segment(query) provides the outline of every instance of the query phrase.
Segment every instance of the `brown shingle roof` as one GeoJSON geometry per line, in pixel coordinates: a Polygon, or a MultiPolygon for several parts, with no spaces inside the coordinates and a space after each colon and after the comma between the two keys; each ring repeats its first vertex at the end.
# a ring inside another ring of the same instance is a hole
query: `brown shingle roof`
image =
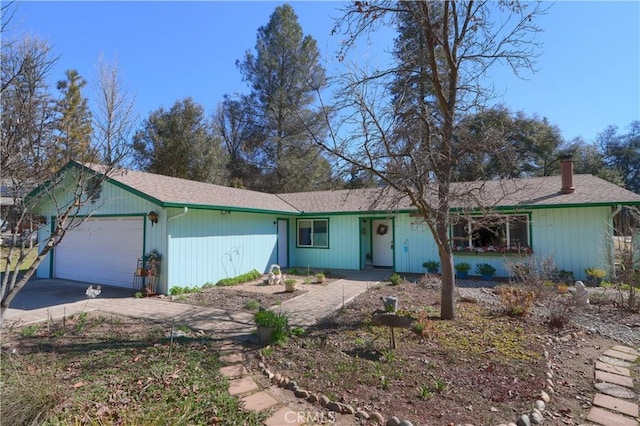
{"type": "MultiPolygon", "coordinates": [[[[305,213],[309,214],[383,211],[394,210],[413,210],[407,198],[393,196],[392,191],[382,191],[377,188],[293,193],[276,195],[228,187],[138,171],[121,170],[109,178],[165,205],[178,205],[201,206],[205,208],[240,209],[289,213],[305,213]]],[[[617,204],[640,205],[640,196],[616,185],[591,175],[574,175],[575,192],[570,194],[560,193],[561,177],[557,176],[497,181],[454,183],[451,189],[458,196],[453,199],[452,208],[474,207],[478,204],[473,199],[482,199],[485,205],[497,207],[554,207],[564,205],[612,205],[617,204]]],[[[100,167],[89,166],[98,172],[100,167]]]]}
{"type": "Polygon", "coordinates": [[[277,195],[223,186],[138,171],[123,170],[110,175],[110,179],[131,188],[164,204],[175,204],[213,208],[240,209],[297,213],[296,209],[281,199],[277,195]]]}
{"type": "MultiPolygon", "coordinates": [[[[533,207],[571,205],[615,204],[640,205],[640,196],[621,187],[591,175],[574,175],[575,193],[565,194],[560,192],[561,180],[560,176],[556,176],[498,181],[454,183],[451,188],[454,195],[451,208],[475,208],[478,204],[477,199],[483,200],[483,205],[495,207],[533,207]]],[[[361,189],[357,190],[324,191],[305,193],[282,194],[280,197],[304,212],[311,213],[364,212],[374,210],[412,210],[413,208],[406,198],[398,197],[394,206],[392,201],[394,198],[391,193],[382,194],[387,201],[374,203],[380,195],[380,189],[361,189]]]]}

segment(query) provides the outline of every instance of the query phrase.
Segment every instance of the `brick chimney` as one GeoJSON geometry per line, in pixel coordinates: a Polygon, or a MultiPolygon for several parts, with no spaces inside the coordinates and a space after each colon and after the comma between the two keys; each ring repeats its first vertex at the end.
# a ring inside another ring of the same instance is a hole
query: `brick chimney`
{"type": "Polygon", "coordinates": [[[561,192],[565,194],[575,193],[575,188],[573,184],[573,155],[568,155],[560,158],[561,164],[561,177],[562,181],[561,192]]]}

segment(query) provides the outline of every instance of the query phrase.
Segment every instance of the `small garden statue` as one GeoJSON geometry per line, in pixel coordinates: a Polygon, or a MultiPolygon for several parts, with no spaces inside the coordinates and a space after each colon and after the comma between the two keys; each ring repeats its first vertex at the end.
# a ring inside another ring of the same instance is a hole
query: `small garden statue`
{"type": "Polygon", "coordinates": [[[269,273],[268,284],[271,285],[275,285],[282,284],[283,282],[283,277],[281,273],[281,269],[279,265],[275,264],[273,264],[270,268],[269,273]]]}
{"type": "Polygon", "coordinates": [[[575,301],[577,306],[585,306],[589,304],[588,293],[585,287],[585,284],[581,281],[576,281],[575,286],[575,291],[573,295],[575,301]]]}

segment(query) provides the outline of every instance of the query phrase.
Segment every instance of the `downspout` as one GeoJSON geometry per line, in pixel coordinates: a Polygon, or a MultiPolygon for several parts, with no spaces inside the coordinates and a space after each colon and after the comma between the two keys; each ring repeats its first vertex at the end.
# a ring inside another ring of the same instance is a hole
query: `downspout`
{"type": "MultiPolygon", "coordinates": [[[[165,256],[165,267],[168,271],[169,265],[169,259],[170,243],[169,239],[170,235],[169,230],[169,222],[172,220],[185,215],[188,213],[189,209],[185,205],[182,212],[177,214],[173,216],[168,216],[167,221],[166,231],[167,239],[167,256],[165,256]]],[[[167,295],[169,292],[169,276],[167,272],[166,277],[166,289],[167,295]]]]}
{"type": "Polygon", "coordinates": [[[622,209],[622,205],[617,204],[612,212],[609,217],[608,223],[607,225],[611,227],[611,240],[610,244],[611,244],[610,256],[609,261],[610,265],[609,265],[611,273],[612,278],[616,278],[615,255],[616,247],[614,237],[615,239],[614,233],[615,235],[614,228],[615,230],[614,223],[614,218],[620,213],[622,209]]]}
{"type": "Polygon", "coordinates": [[[176,215],[168,217],[168,221],[172,220],[179,217],[186,215],[188,211],[188,207],[184,206],[186,207],[183,207],[183,212],[180,213],[176,215]]]}

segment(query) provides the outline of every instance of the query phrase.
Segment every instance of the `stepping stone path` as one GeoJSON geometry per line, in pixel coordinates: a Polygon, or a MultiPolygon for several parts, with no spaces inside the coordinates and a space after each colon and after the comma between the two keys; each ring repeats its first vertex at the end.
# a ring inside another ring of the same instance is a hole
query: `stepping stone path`
{"type": "Polygon", "coordinates": [[[595,387],[600,392],[595,395],[592,407],[586,419],[593,423],[605,426],[638,426],[639,409],[638,404],[639,400],[634,391],[634,385],[629,368],[640,356],[640,352],[632,348],[621,346],[615,346],[603,353],[603,354],[595,364],[595,387]]]}
{"type": "Polygon", "coordinates": [[[245,410],[262,411],[272,411],[271,415],[265,422],[265,426],[279,426],[298,425],[302,424],[303,420],[298,418],[297,411],[289,407],[280,407],[278,410],[278,405],[282,405],[270,394],[266,391],[261,389],[247,371],[243,364],[242,346],[231,343],[223,344],[221,351],[227,353],[221,356],[220,360],[227,365],[220,369],[220,373],[229,380],[229,393],[239,398],[243,401],[245,410]]]}

